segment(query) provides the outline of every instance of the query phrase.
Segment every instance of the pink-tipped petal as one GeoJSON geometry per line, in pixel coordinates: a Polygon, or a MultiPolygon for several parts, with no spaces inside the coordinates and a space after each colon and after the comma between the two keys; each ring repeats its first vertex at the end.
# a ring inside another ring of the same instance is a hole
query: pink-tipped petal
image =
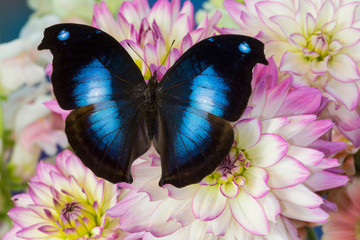
{"type": "Polygon", "coordinates": [[[273,165],[281,160],[285,155],[287,151],[288,145],[286,141],[279,136],[274,134],[263,134],[261,137],[259,142],[254,146],[246,150],[246,154],[247,153],[251,162],[254,166],[261,167],[267,167],[273,165]]]}
{"type": "Polygon", "coordinates": [[[298,160],[303,164],[306,166],[314,166],[320,163],[322,160],[324,156],[324,153],[320,151],[314,149],[308,148],[299,147],[292,145],[290,145],[288,149],[287,155],[298,160]]]}
{"type": "Polygon", "coordinates": [[[269,191],[270,189],[268,185],[268,181],[269,177],[268,173],[263,168],[255,167],[251,167],[245,171],[243,175],[247,180],[244,186],[244,190],[256,199],[264,197],[269,191]]]}
{"type": "Polygon", "coordinates": [[[262,132],[265,133],[276,133],[278,129],[279,129],[285,126],[291,122],[285,117],[281,117],[279,118],[275,118],[264,120],[262,122],[262,132]]]}
{"type": "Polygon", "coordinates": [[[288,202],[283,201],[282,206],[282,210],[283,208],[282,215],[283,215],[290,218],[293,218],[307,222],[323,223],[328,219],[329,215],[325,211],[320,208],[310,208],[304,207],[288,202]]]}
{"type": "Polygon", "coordinates": [[[281,189],[273,189],[273,192],[280,200],[289,202],[308,208],[315,208],[320,207],[321,204],[323,204],[323,199],[302,184],[300,184],[295,186],[287,188],[281,189]]]}
{"type": "Polygon", "coordinates": [[[234,132],[235,136],[234,140],[236,141],[238,147],[242,149],[247,149],[255,145],[260,139],[261,133],[262,133],[260,120],[256,119],[244,119],[237,122],[234,127],[234,132]]]}
{"type": "Polygon", "coordinates": [[[212,220],[218,217],[224,210],[226,206],[227,199],[220,191],[220,184],[216,186],[201,186],[195,195],[193,199],[192,207],[193,211],[195,217],[200,219],[206,221],[212,220]]]}
{"type": "Polygon", "coordinates": [[[349,56],[345,54],[339,53],[332,57],[331,61],[329,61],[329,74],[337,80],[343,83],[347,83],[357,81],[360,79],[360,75],[358,67],[356,62],[349,56]]]}
{"type": "Polygon", "coordinates": [[[270,191],[263,197],[256,200],[262,205],[266,215],[268,219],[274,223],[276,223],[277,216],[281,213],[281,207],[277,198],[272,192],[273,191],[270,191]]]}
{"type": "Polygon", "coordinates": [[[344,104],[350,111],[355,109],[358,105],[360,96],[359,88],[357,84],[353,82],[345,83],[341,83],[335,79],[331,78],[330,78],[324,88],[326,92],[330,94],[336,99],[344,104]]]}
{"type": "Polygon", "coordinates": [[[285,188],[289,187],[294,186],[303,182],[308,178],[310,174],[307,168],[297,160],[286,155],[281,161],[270,167],[266,169],[269,175],[269,186],[272,188],[285,188]]]}
{"type": "Polygon", "coordinates": [[[234,217],[239,224],[249,232],[256,235],[263,236],[269,233],[269,224],[265,213],[263,208],[257,200],[244,191],[240,191],[238,195],[235,199],[230,199],[230,206],[231,212],[234,217]]]}

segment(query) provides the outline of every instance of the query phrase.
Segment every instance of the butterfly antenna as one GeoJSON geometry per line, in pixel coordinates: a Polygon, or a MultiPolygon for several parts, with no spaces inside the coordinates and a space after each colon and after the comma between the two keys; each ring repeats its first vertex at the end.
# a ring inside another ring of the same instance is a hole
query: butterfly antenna
{"type": "Polygon", "coordinates": [[[167,59],[172,48],[175,42],[175,40],[173,40],[170,46],[169,51],[168,51],[166,56],[163,61],[159,67],[156,71],[158,71],[163,64],[164,64],[167,59]]]}
{"type": "Polygon", "coordinates": [[[132,51],[141,59],[148,68],[151,74],[151,72],[150,68],[144,59],[133,49],[131,45],[127,42],[127,44],[132,51]]]}

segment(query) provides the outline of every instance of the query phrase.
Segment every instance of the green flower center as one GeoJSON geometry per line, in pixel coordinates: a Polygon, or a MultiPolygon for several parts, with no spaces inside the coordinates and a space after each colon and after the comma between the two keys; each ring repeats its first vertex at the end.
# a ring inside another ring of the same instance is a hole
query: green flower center
{"type": "Polygon", "coordinates": [[[322,61],[325,57],[329,55],[329,51],[330,37],[320,31],[316,31],[318,32],[314,32],[307,40],[307,45],[305,46],[307,47],[302,50],[306,58],[311,61],[312,60],[322,61]]]}

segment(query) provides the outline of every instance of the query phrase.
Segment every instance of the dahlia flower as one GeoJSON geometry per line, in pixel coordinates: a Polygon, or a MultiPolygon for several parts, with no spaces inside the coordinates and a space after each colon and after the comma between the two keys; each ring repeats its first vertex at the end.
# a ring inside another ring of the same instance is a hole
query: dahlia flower
{"type": "Polygon", "coordinates": [[[44,106],[43,102],[52,99],[48,93],[49,83],[45,82],[36,86],[26,86],[15,92],[8,97],[8,101],[3,104],[4,110],[4,128],[11,131],[11,139],[14,143],[14,147],[3,149],[9,160],[8,166],[14,169],[13,175],[21,178],[22,182],[27,182],[35,173],[36,165],[42,153],[44,153],[48,156],[55,156],[58,151],[58,147],[64,148],[68,145],[64,130],[64,123],[59,114],[53,113],[44,106]]]}
{"type": "Polygon", "coordinates": [[[344,135],[350,139],[356,146],[360,146],[360,117],[359,98],[360,74],[359,70],[360,58],[359,54],[360,41],[359,1],[325,0],[299,0],[291,1],[263,0],[245,1],[245,5],[232,0],[225,0],[224,5],[229,13],[239,25],[241,30],[235,31],[258,37],[265,43],[267,56],[273,56],[281,71],[294,75],[294,86],[306,86],[315,87],[321,90],[324,96],[336,104],[329,107],[330,115],[335,115],[337,108],[341,107],[341,118],[333,118],[341,125],[340,129],[344,135]]]}
{"type": "Polygon", "coordinates": [[[150,72],[146,64],[151,67],[151,71],[158,69],[157,74],[159,80],[169,67],[189,48],[198,41],[211,36],[215,34],[214,26],[216,25],[220,17],[219,13],[214,14],[211,18],[205,18],[194,30],[194,11],[193,6],[190,1],[185,1],[180,10],[180,0],[175,0],[171,2],[164,0],[158,0],[150,10],[147,0],[135,0],[133,1],[125,1],[121,6],[117,16],[117,20],[114,19],[107,6],[104,2],[94,6],[94,15],[92,25],[108,33],[118,40],[131,56],[142,72],[147,80],[150,76],[150,72]],[[145,65],[139,56],[145,60],[145,65]],[[131,45],[132,49],[128,46],[128,42],[131,45]]]}
{"type": "Polygon", "coordinates": [[[14,221],[13,229],[4,236],[4,239],[84,239],[92,238],[100,239],[120,239],[125,234],[117,227],[118,219],[107,216],[106,210],[116,204],[119,198],[120,192],[117,186],[97,177],[88,169],[80,161],[71,151],[66,150],[59,154],[56,160],[56,165],[40,162],[37,167],[37,175],[30,180],[29,185],[29,193],[23,193],[15,195],[13,199],[15,207],[8,212],[9,217],[14,221]]]}
{"type": "Polygon", "coordinates": [[[318,120],[315,114],[321,105],[322,95],[318,89],[305,87],[293,89],[291,76],[277,85],[278,73],[274,60],[270,59],[270,66],[256,66],[254,70],[253,91],[248,107],[239,121],[233,124],[235,137],[234,144],[229,154],[215,171],[200,182],[180,189],[165,184],[163,189],[157,186],[161,174],[160,157],[151,152],[150,159],[137,159],[132,168],[133,184],[120,183],[121,187],[133,190],[108,212],[110,216],[120,217],[120,227],[128,232],[148,238],[176,239],[297,239],[297,232],[290,220],[323,223],[328,219],[327,202],[315,192],[345,185],[348,181],[347,177],[332,173],[330,169],[339,165],[337,159],[327,158],[345,147],[343,142],[328,142],[319,138],[333,127],[331,120],[318,120]]]}
{"type": "Polygon", "coordinates": [[[323,225],[323,230],[324,234],[322,238],[324,240],[335,240],[339,239],[346,240],[352,240],[360,238],[360,184],[360,179],[357,177],[352,179],[348,185],[330,193],[329,197],[332,201],[336,202],[338,206],[338,210],[330,214],[329,221],[323,225]]]}
{"type": "Polygon", "coordinates": [[[7,95],[25,85],[33,85],[37,83],[45,81],[45,71],[43,66],[51,61],[51,55],[47,52],[40,53],[36,48],[42,39],[43,29],[48,26],[58,23],[59,19],[55,16],[49,15],[41,18],[35,18],[26,23],[20,33],[20,37],[17,39],[7,43],[0,44],[0,95],[7,95]]]}

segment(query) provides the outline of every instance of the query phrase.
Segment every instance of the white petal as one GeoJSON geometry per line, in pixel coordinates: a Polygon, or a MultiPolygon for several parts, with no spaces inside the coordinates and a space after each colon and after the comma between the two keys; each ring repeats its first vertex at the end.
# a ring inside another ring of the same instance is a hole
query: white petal
{"type": "Polygon", "coordinates": [[[283,140],[280,136],[273,134],[263,134],[259,142],[254,146],[248,149],[246,149],[246,153],[252,165],[260,167],[267,167],[272,165],[276,163],[282,159],[285,155],[287,151],[288,146],[287,142],[283,140]]]}
{"type": "Polygon", "coordinates": [[[285,156],[282,160],[273,166],[266,169],[269,175],[269,186],[272,188],[284,188],[297,185],[303,182],[307,179],[310,174],[307,168],[295,159],[288,156],[285,156]]]}
{"type": "Polygon", "coordinates": [[[309,61],[306,59],[302,52],[296,52],[298,53],[287,51],[283,56],[281,60],[280,67],[280,71],[283,72],[289,72],[298,75],[304,75],[309,71],[310,67],[309,61]]]}
{"type": "Polygon", "coordinates": [[[300,206],[306,207],[309,208],[314,208],[319,207],[323,203],[323,199],[319,196],[310,190],[302,184],[300,184],[295,186],[287,188],[281,189],[273,189],[274,194],[281,200],[284,201],[291,202],[300,206]]]}
{"type": "Polygon", "coordinates": [[[227,198],[223,196],[223,195],[220,191],[220,184],[214,186],[201,186],[195,195],[193,199],[193,203],[192,207],[194,215],[198,218],[205,221],[212,220],[218,217],[222,213],[226,206],[227,198]]]}
{"type": "Polygon", "coordinates": [[[282,215],[283,215],[287,217],[307,222],[312,222],[323,223],[327,220],[329,215],[323,210],[320,208],[308,208],[299,206],[289,202],[282,202],[282,210],[283,208],[282,215]]]}
{"type": "Polygon", "coordinates": [[[265,235],[269,232],[269,228],[268,221],[262,206],[259,203],[259,202],[244,191],[240,191],[240,192],[236,198],[230,200],[230,205],[231,211],[234,217],[239,224],[248,231],[256,235],[261,235],[261,236],[265,235]]]}
{"type": "Polygon", "coordinates": [[[324,87],[325,91],[331,95],[336,99],[341,102],[350,110],[352,110],[358,105],[359,101],[360,94],[358,86],[355,82],[343,83],[336,80],[337,79],[330,78],[328,82],[324,87]]]}
{"type": "Polygon", "coordinates": [[[281,208],[278,200],[274,194],[270,191],[267,195],[262,198],[257,199],[260,204],[262,205],[268,219],[273,222],[276,223],[276,219],[277,217],[281,212],[281,208]]]}
{"type": "Polygon", "coordinates": [[[269,187],[267,183],[268,183],[269,176],[266,171],[262,168],[256,167],[250,167],[250,168],[244,171],[243,176],[246,178],[246,182],[243,189],[253,197],[257,199],[258,198],[260,198],[264,196],[268,193],[270,188],[269,187]]]}
{"type": "Polygon", "coordinates": [[[346,46],[350,46],[353,45],[359,41],[360,37],[360,29],[350,28],[345,28],[347,29],[343,29],[335,33],[332,37],[332,41],[339,41],[342,45],[346,46]]]}
{"type": "Polygon", "coordinates": [[[329,59],[329,64],[328,66],[330,75],[332,76],[339,81],[344,82],[351,82],[356,81],[360,79],[360,75],[359,70],[357,64],[352,58],[345,54],[341,54],[334,55],[330,61],[329,59]]]}
{"type": "Polygon", "coordinates": [[[281,117],[279,118],[275,118],[264,120],[262,122],[262,132],[265,133],[276,133],[278,129],[279,129],[284,126],[285,126],[291,122],[285,117],[281,117]]]}
{"type": "Polygon", "coordinates": [[[262,130],[261,129],[261,124],[259,120],[257,119],[244,119],[237,122],[234,127],[234,136],[235,134],[234,140],[236,141],[237,147],[243,149],[247,149],[253,146],[259,141],[261,134],[262,130]]]}
{"type": "Polygon", "coordinates": [[[230,223],[232,219],[231,211],[229,206],[226,206],[225,210],[223,212],[219,217],[212,221],[209,221],[207,231],[217,236],[222,236],[226,233],[230,223]]]}

